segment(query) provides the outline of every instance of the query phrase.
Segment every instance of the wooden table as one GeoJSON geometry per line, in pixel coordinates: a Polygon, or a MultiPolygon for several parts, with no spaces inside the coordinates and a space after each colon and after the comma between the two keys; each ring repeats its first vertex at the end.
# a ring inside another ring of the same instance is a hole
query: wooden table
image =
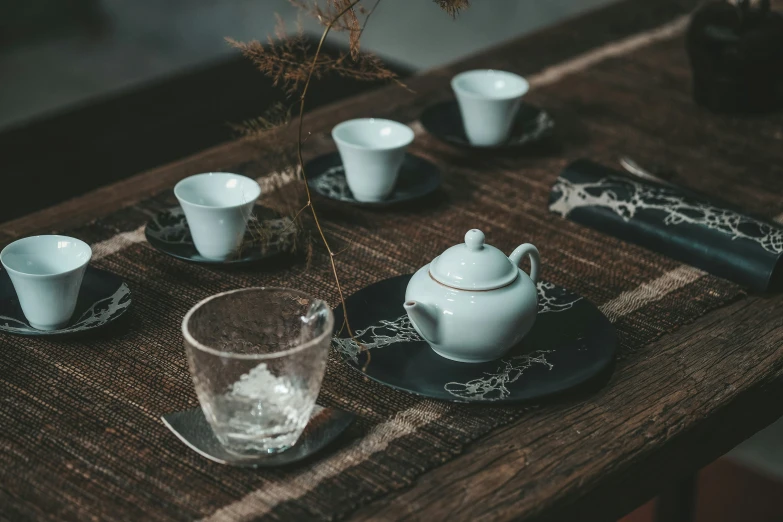
{"type": "MultiPolygon", "coordinates": [[[[748,297],[715,311],[648,346],[632,358],[618,362],[617,379],[586,407],[576,405],[566,410],[561,418],[530,425],[524,421],[499,429],[467,448],[464,454],[420,477],[413,488],[366,506],[353,515],[353,520],[393,520],[407,518],[422,520],[500,520],[528,518],[559,520],[609,520],[618,518],[666,488],[676,484],[783,414],[783,295],[767,297],[748,297]],[[535,442],[540,459],[531,460],[528,447],[535,442]],[[579,435],[587,429],[589,437],[579,435]]],[[[368,111],[410,122],[431,100],[441,97],[455,71],[478,67],[511,68],[526,74],[539,73],[541,79],[576,73],[594,61],[622,53],[681,30],[685,19],[678,20],[698,3],[694,0],[625,1],[410,80],[411,92],[390,86],[313,112],[306,118],[309,130],[323,132],[340,121],[368,111]]],[[[33,233],[76,226],[162,190],[188,174],[220,167],[250,145],[230,142],[181,161],[136,176],[34,214],[1,225],[0,244],[33,233]]]]}

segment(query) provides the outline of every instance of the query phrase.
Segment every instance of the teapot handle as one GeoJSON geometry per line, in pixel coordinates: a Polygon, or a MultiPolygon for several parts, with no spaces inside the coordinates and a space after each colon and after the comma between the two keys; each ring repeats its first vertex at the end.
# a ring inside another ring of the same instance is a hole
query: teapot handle
{"type": "Polygon", "coordinates": [[[539,253],[536,247],[529,243],[525,243],[516,248],[509,257],[509,258],[517,267],[521,261],[523,256],[527,255],[530,259],[530,278],[534,284],[538,282],[538,273],[540,261],[539,253]]]}

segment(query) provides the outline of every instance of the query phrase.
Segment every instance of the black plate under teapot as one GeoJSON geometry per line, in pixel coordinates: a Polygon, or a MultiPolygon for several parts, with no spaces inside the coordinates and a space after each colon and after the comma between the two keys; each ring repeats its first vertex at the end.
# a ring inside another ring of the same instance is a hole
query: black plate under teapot
{"type": "MultiPolygon", "coordinates": [[[[347,363],[371,379],[390,387],[430,398],[456,402],[490,402],[511,403],[535,400],[567,391],[590,381],[609,368],[614,361],[617,342],[615,328],[594,304],[562,287],[546,282],[538,282],[539,305],[536,323],[524,339],[501,359],[483,363],[460,363],[438,356],[413,328],[403,308],[406,287],[412,275],[404,275],[378,282],[359,291],[346,300],[348,314],[354,334],[371,355],[369,362],[366,351],[360,351],[356,342],[350,339],[344,329],[333,341],[333,345],[347,363]]],[[[335,309],[335,324],[339,326],[343,321],[342,308],[335,309]]]]}

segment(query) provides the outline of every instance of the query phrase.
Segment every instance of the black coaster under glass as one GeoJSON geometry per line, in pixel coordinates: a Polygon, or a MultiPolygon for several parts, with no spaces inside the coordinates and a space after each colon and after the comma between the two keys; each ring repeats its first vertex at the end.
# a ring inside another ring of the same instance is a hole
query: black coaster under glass
{"type": "Polygon", "coordinates": [[[118,276],[109,272],[88,266],[85,272],[73,316],[68,325],[61,329],[48,331],[38,330],[30,326],[22,311],[13,285],[7,272],[0,272],[0,331],[18,335],[51,337],[83,334],[105,326],[118,320],[127,310],[131,303],[131,293],[127,284],[118,276]]]}
{"type": "MultiPolygon", "coordinates": [[[[412,275],[404,275],[378,282],[359,291],[346,300],[348,314],[355,336],[371,354],[369,365],[366,352],[360,352],[358,345],[343,332],[342,337],[333,339],[333,345],[349,365],[377,382],[400,390],[435,399],[457,402],[486,402],[511,403],[536,400],[566,391],[583,384],[598,376],[613,363],[617,344],[615,329],[606,317],[589,301],[561,287],[545,282],[537,283],[539,303],[536,323],[524,339],[501,359],[484,363],[460,363],[438,356],[413,328],[403,307],[406,288],[412,275]]],[[[335,325],[342,325],[342,308],[335,309],[335,325]]]]}
{"type": "Polygon", "coordinates": [[[295,248],[298,230],[290,218],[281,217],[279,213],[262,206],[255,206],[242,245],[234,257],[226,260],[216,260],[203,257],[195,247],[184,212],[181,207],[174,207],[160,213],[147,223],[145,230],[145,236],[150,245],[162,252],[178,259],[196,263],[222,265],[229,265],[259,262],[285,252],[292,252],[295,248]]]}
{"type": "Polygon", "coordinates": [[[355,415],[335,408],[325,408],[316,404],[311,414],[308,424],[295,445],[285,451],[251,460],[240,458],[226,451],[217,438],[204,415],[201,407],[179,412],[169,413],[161,417],[165,425],[187,446],[204,457],[218,463],[241,467],[264,468],[283,466],[303,460],[319,452],[341,435],[354,420],[355,415]]]}
{"type": "Polygon", "coordinates": [[[440,184],[440,175],[438,167],[432,163],[420,157],[410,154],[406,154],[400,171],[398,180],[393,192],[387,200],[375,202],[362,202],[355,199],[348,186],[341,158],[338,152],[333,152],[316,158],[305,165],[310,188],[322,196],[353,205],[371,207],[383,207],[407,202],[427,196],[438,188],[440,184]]]}
{"type": "Polygon", "coordinates": [[[471,145],[465,133],[462,118],[457,101],[453,100],[435,104],[425,109],[420,118],[423,127],[434,136],[445,142],[462,147],[485,148],[509,148],[520,147],[540,140],[550,135],[554,127],[554,122],[546,111],[523,101],[517,114],[508,140],[505,144],[488,147],[471,145]]]}

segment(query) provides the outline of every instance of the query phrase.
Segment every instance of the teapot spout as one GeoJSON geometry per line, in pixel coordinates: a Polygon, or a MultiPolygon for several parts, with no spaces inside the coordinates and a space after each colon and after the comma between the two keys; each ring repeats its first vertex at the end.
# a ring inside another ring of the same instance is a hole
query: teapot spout
{"type": "Polygon", "coordinates": [[[430,344],[439,344],[438,325],[437,314],[433,306],[413,300],[409,300],[404,303],[404,307],[412,324],[418,333],[430,344]]]}

